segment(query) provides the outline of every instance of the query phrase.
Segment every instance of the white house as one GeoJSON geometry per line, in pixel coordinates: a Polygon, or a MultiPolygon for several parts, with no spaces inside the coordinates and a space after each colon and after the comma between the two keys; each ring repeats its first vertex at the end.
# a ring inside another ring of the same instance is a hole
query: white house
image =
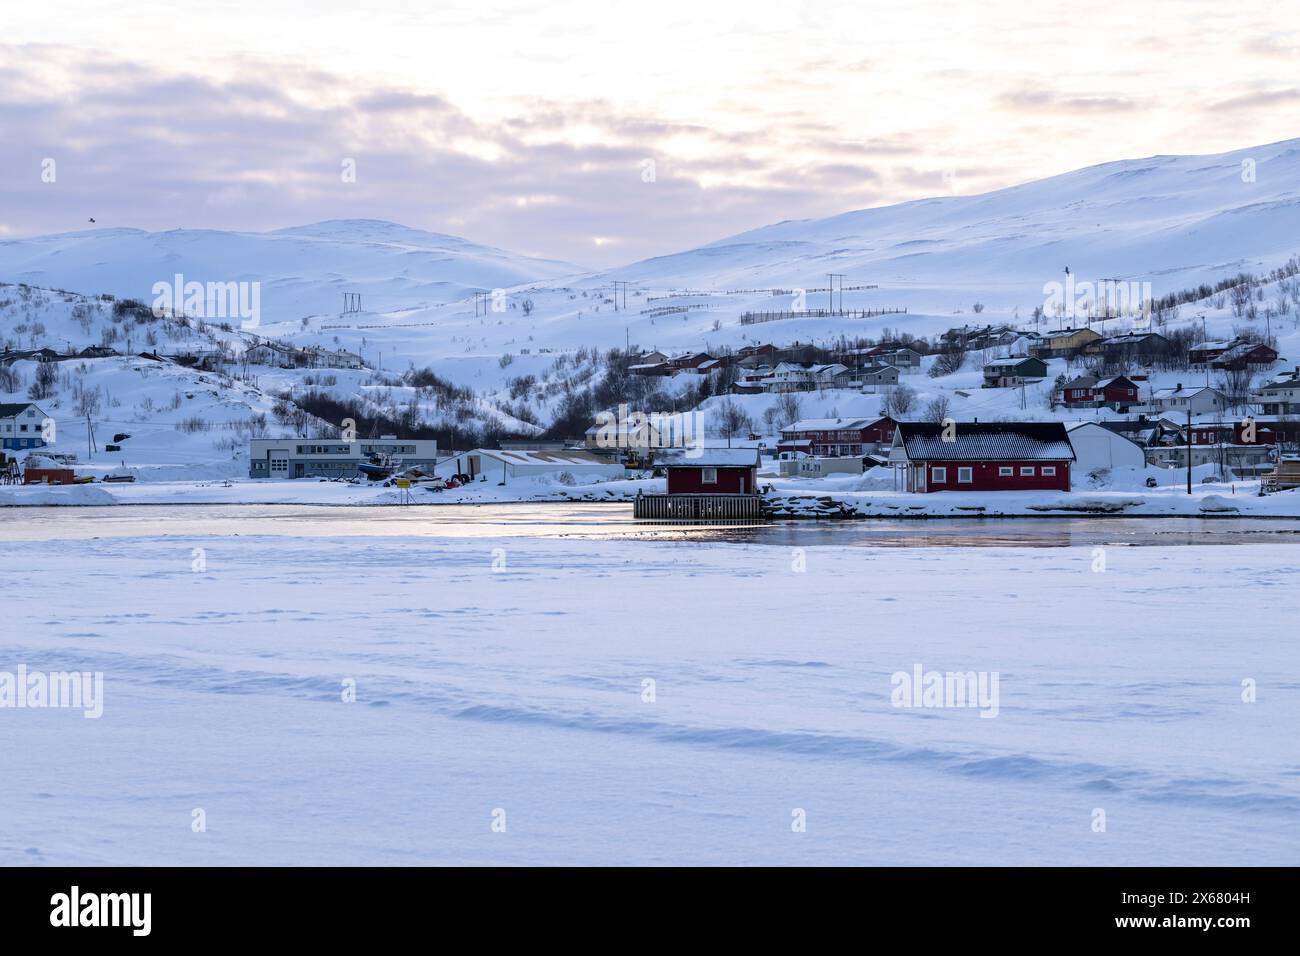
{"type": "Polygon", "coordinates": [[[364,367],[364,361],[360,355],[340,348],[334,351],[322,349],[313,353],[318,367],[346,369],[360,369],[364,367]]]}
{"type": "Polygon", "coordinates": [[[1087,421],[1066,424],[1067,433],[1076,456],[1075,479],[1086,479],[1091,472],[1121,468],[1145,469],[1147,463],[1144,449],[1124,435],[1106,428],[1096,422],[1087,421]]]}
{"type": "Polygon", "coordinates": [[[1261,404],[1263,415],[1292,415],[1300,413],[1300,366],[1292,372],[1285,373],[1258,388],[1258,393],[1254,400],[1261,404]]]}
{"type": "Polygon", "coordinates": [[[49,417],[37,406],[30,403],[0,404],[0,447],[7,449],[16,449],[39,448],[45,445],[43,424],[49,417]]]}
{"type": "Polygon", "coordinates": [[[285,368],[294,368],[297,364],[293,350],[272,342],[261,342],[246,349],[243,355],[244,361],[249,364],[285,368]]]}
{"type": "Polygon", "coordinates": [[[812,384],[811,370],[794,363],[781,362],[774,369],[770,377],[769,390],[776,392],[797,391],[811,389],[812,384]]]}
{"type": "Polygon", "coordinates": [[[822,387],[831,387],[835,385],[837,377],[849,371],[845,365],[837,363],[818,365],[810,369],[812,381],[816,385],[822,387]]]}
{"type": "Polygon", "coordinates": [[[1209,387],[1185,387],[1181,383],[1172,388],[1156,389],[1144,404],[1144,410],[1148,413],[1160,414],[1169,413],[1180,413],[1184,415],[1189,411],[1192,415],[1213,414],[1221,413],[1228,405],[1226,397],[1216,389],[1209,387]]]}

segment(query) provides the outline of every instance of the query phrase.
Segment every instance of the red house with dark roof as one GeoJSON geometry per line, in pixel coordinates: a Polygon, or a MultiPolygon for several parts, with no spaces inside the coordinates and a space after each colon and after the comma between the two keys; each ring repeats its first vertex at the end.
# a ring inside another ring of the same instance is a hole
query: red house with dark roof
{"type": "Polygon", "coordinates": [[[1100,379],[1094,376],[1084,375],[1068,382],[1062,387],[1063,403],[1068,407],[1093,406],[1108,405],[1121,410],[1140,403],[1138,386],[1130,379],[1123,375],[1100,379]]]}
{"type": "Polygon", "coordinates": [[[903,473],[905,490],[912,492],[957,491],[1015,491],[1038,490],[1068,491],[1070,487],[1070,465],[1076,458],[1064,424],[1059,422],[953,423],[949,426],[933,423],[899,422],[888,460],[903,473]]]}

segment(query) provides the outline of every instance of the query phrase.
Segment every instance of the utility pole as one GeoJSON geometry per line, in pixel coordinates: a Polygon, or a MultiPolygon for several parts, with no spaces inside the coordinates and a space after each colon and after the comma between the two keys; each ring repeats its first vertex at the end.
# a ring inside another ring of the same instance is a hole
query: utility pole
{"type": "Polygon", "coordinates": [[[1118,307],[1119,301],[1119,284],[1122,280],[1117,277],[1102,279],[1105,284],[1105,309],[1101,317],[1101,325],[1103,333],[1105,328],[1104,322],[1108,319],[1116,319],[1120,318],[1118,307]]]}
{"type": "Polygon", "coordinates": [[[1187,491],[1188,495],[1192,495],[1192,452],[1193,440],[1192,412],[1189,404],[1187,415],[1187,466],[1186,477],[1187,491]]]}
{"type": "Polygon", "coordinates": [[[843,283],[845,275],[832,273],[828,275],[828,280],[829,314],[835,314],[835,302],[836,280],[839,279],[840,306],[842,311],[843,306],[843,283]]]}

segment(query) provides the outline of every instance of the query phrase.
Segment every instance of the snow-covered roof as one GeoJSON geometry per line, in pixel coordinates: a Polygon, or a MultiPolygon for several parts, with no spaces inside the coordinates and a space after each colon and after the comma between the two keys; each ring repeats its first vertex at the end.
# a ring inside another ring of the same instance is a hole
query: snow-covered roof
{"type": "Polygon", "coordinates": [[[549,451],[509,449],[475,449],[472,453],[512,464],[545,465],[615,464],[608,459],[587,452],[575,450],[549,451]]]}
{"type": "Polygon", "coordinates": [[[39,413],[40,409],[31,402],[20,402],[18,403],[6,403],[0,404],[0,418],[5,418],[14,417],[29,408],[36,407],[39,413]]]}
{"type": "Polygon", "coordinates": [[[1026,362],[1030,361],[1041,364],[1043,360],[1027,356],[1011,356],[1005,358],[992,361],[988,363],[983,367],[987,368],[1014,367],[1026,362]]]}
{"type": "Polygon", "coordinates": [[[1292,389],[1300,387],[1300,371],[1294,371],[1283,375],[1258,387],[1260,391],[1268,391],[1292,389]]]}
{"type": "Polygon", "coordinates": [[[782,429],[781,432],[796,431],[818,431],[851,430],[864,428],[870,425],[876,419],[856,418],[825,418],[821,419],[810,419],[797,421],[782,429]]]}
{"type": "Polygon", "coordinates": [[[759,465],[757,448],[705,448],[700,450],[688,449],[675,449],[664,452],[656,452],[656,459],[670,467],[746,467],[759,465]]]}
{"type": "Polygon", "coordinates": [[[1072,433],[1082,428],[1096,428],[1108,434],[1129,441],[1133,441],[1124,432],[1109,428],[1100,421],[1084,420],[1085,421],[1064,422],[1067,433],[1072,433]]]}
{"type": "Polygon", "coordinates": [[[1228,362],[1249,354],[1261,348],[1272,351],[1271,347],[1259,342],[1241,342],[1233,345],[1225,351],[1218,357],[1218,361],[1228,362]]]}
{"type": "Polygon", "coordinates": [[[1159,333],[1150,331],[1145,331],[1141,332],[1130,332],[1107,337],[1103,340],[1101,344],[1106,345],[1118,345],[1143,342],[1142,341],[1152,338],[1164,339],[1165,337],[1159,333]]]}
{"type": "Polygon", "coordinates": [[[1196,395],[1206,391],[1214,392],[1218,394],[1217,390],[1207,386],[1191,387],[1176,386],[1156,389],[1153,392],[1153,398],[1160,399],[1178,397],[1186,397],[1196,395]]]}
{"type": "Polygon", "coordinates": [[[899,422],[897,430],[897,438],[909,460],[920,461],[1059,460],[1073,460],[1075,456],[1064,425],[1058,422],[956,423],[949,441],[944,439],[946,426],[935,423],[899,422]]]}

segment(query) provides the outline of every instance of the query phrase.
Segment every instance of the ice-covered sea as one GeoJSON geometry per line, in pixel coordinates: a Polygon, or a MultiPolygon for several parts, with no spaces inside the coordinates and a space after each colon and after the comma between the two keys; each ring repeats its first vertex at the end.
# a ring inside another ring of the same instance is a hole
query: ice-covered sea
{"type": "Polygon", "coordinates": [[[24,510],[0,514],[0,566],[5,586],[0,672],[103,672],[103,716],[88,720],[76,708],[0,707],[0,864],[412,864],[421,863],[1300,864],[1300,630],[1297,626],[1300,549],[1285,532],[1230,548],[1107,531],[1017,538],[1018,522],[986,523],[994,534],[935,539],[935,526],[915,526],[926,547],[907,547],[905,530],[873,541],[827,533],[668,534],[634,539],[612,511],[593,509],[574,534],[524,521],[467,520],[454,528],[425,526],[411,513],[204,519],[200,513],[24,510]],[[934,706],[900,697],[899,678],[916,670],[977,674],[996,706],[934,706]]]}

